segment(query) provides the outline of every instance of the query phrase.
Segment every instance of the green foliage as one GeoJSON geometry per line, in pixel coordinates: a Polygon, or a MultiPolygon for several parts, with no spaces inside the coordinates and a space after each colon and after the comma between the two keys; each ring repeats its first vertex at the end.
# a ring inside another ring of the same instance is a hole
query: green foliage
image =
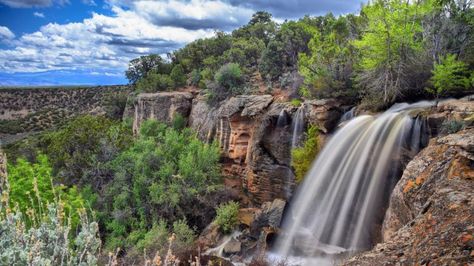
{"type": "MultiPolygon", "coordinates": [[[[136,89],[141,92],[151,93],[160,91],[164,91],[169,90],[175,87],[175,83],[173,79],[169,75],[165,74],[160,74],[152,71],[152,72],[147,75],[147,76],[140,79],[138,81],[136,84],[136,89]]],[[[176,72],[175,75],[179,75],[176,72]]]]}
{"type": "Polygon", "coordinates": [[[301,105],[302,101],[303,100],[299,99],[296,98],[291,100],[291,105],[295,107],[299,107],[301,105]]]}
{"type": "Polygon", "coordinates": [[[240,68],[238,64],[233,63],[229,63],[229,64],[224,65],[219,69],[215,75],[215,81],[221,86],[229,90],[237,90],[237,88],[241,85],[242,81],[242,73],[240,68]]]}
{"type": "Polygon", "coordinates": [[[293,70],[297,63],[299,53],[303,53],[308,51],[308,43],[316,29],[312,26],[308,24],[308,19],[304,19],[297,22],[292,21],[284,23],[276,34],[276,36],[270,40],[267,46],[262,52],[262,57],[259,69],[263,76],[271,80],[275,79],[287,71],[293,70]]]}
{"type": "Polygon", "coordinates": [[[124,73],[129,81],[134,84],[139,80],[148,76],[148,74],[153,72],[160,74],[169,74],[170,69],[170,65],[163,60],[160,55],[154,54],[144,56],[131,60],[129,63],[128,70],[124,73]]]}
{"type": "Polygon", "coordinates": [[[356,80],[361,88],[365,90],[369,97],[381,99],[385,103],[392,102],[405,90],[410,89],[411,82],[408,79],[412,70],[409,66],[411,62],[417,61],[415,55],[422,52],[423,45],[423,41],[421,37],[423,32],[422,21],[423,17],[429,12],[432,7],[430,1],[421,1],[417,2],[392,0],[377,0],[364,6],[362,12],[367,20],[367,25],[360,39],[353,42],[360,56],[357,66],[360,72],[356,80]]]}
{"type": "Polygon", "coordinates": [[[125,246],[131,246],[144,237],[142,235],[132,239],[128,236],[134,232],[139,232],[151,227],[154,221],[165,219],[169,224],[184,217],[189,221],[195,221],[199,227],[204,226],[197,221],[211,219],[202,216],[209,216],[209,208],[213,209],[212,203],[205,200],[206,195],[212,193],[218,189],[221,181],[218,163],[219,157],[219,148],[215,145],[204,144],[188,129],[176,130],[154,121],[150,120],[144,122],[141,128],[139,137],[130,148],[119,155],[112,163],[114,175],[114,182],[108,184],[106,190],[107,213],[114,213],[107,222],[107,231],[110,236],[109,243],[121,243],[125,246]]]}
{"type": "Polygon", "coordinates": [[[199,86],[199,84],[201,80],[201,75],[200,71],[199,71],[195,69],[193,69],[193,70],[190,74],[191,78],[190,81],[191,85],[195,86],[199,86]]]}
{"type": "Polygon", "coordinates": [[[179,131],[183,130],[186,126],[187,124],[187,120],[181,114],[177,113],[173,118],[171,125],[175,130],[179,131]]]}
{"type": "MultiPolygon", "coordinates": [[[[21,158],[17,160],[16,164],[9,164],[8,169],[10,184],[10,198],[11,202],[18,206],[21,213],[37,213],[41,215],[46,209],[48,203],[56,202],[59,200],[63,202],[63,207],[66,214],[71,216],[73,230],[79,223],[79,217],[78,210],[84,208],[84,201],[74,186],[69,188],[63,185],[53,185],[52,169],[49,163],[46,155],[41,154],[37,156],[37,163],[31,163],[21,158]]],[[[33,219],[30,223],[40,222],[40,220],[33,219]]]]}
{"type": "Polygon", "coordinates": [[[186,77],[184,73],[183,67],[179,64],[178,64],[174,66],[170,74],[170,77],[173,82],[175,87],[181,87],[185,85],[186,83],[186,77]]]}
{"type": "MultiPolygon", "coordinates": [[[[87,217],[83,210],[77,213],[66,212],[64,207],[70,199],[56,200],[44,205],[43,208],[31,208],[24,212],[19,208],[10,208],[18,197],[9,193],[18,189],[17,182],[13,180],[11,187],[7,180],[2,180],[2,199],[0,203],[0,261],[2,265],[97,265],[101,243],[98,233],[98,224],[87,217]],[[79,217],[79,226],[74,226],[68,218],[70,215],[79,217]]],[[[40,202],[46,203],[46,199],[38,198],[40,202]]],[[[26,192],[27,187],[22,187],[21,191],[26,192]]],[[[41,193],[40,197],[49,195],[41,193]]],[[[32,188],[28,192],[35,193],[32,188]]],[[[48,171],[43,168],[40,172],[48,171]]],[[[23,183],[28,186],[28,181],[23,183]]],[[[28,178],[33,179],[30,175],[28,178]]]]}
{"type": "Polygon", "coordinates": [[[294,169],[297,183],[300,183],[311,166],[312,163],[318,153],[320,148],[319,145],[319,127],[312,125],[310,125],[306,133],[306,139],[301,147],[297,147],[293,149],[292,154],[292,165],[294,169]]]}
{"type": "Polygon", "coordinates": [[[115,122],[103,117],[86,115],[76,118],[59,130],[42,135],[42,141],[44,146],[43,150],[49,157],[54,169],[54,174],[58,177],[60,181],[70,185],[75,184],[80,187],[84,185],[89,184],[98,189],[106,180],[110,178],[106,164],[116,154],[122,150],[126,149],[132,140],[132,134],[130,126],[122,123],[115,122]]]}
{"type": "Polygon", "coordinates": [[[457,60],[455,55],[449,54],[445,57],[441,58],[441,63],[435,64],[431,81],[435,89],[429,91],[434,94],[438,97],[444,92],[453,90],[462,89],[467,89],[470,85],[470,80],[469,73],[467,65],[463,62],[457,60]]]}
{"type": "Polygon", "coordinates": [[[316,29],[311,31],[312,35],[308,45],[308,52],[299,54],[298,65],[299,72],[305,79],[305,84],[316,91],[312,94],[325,92],[327,95],[332,97],[347,94],[351,88],[352,70],[352,62],[355,56],[350,42],[356,35],[350,29],[350,20],[346,17],[335,18],[331,15],[324,16],[324,32],[316,29]]]}
{"type": "Polygon", "coordinates": [[[216,210],[216,215],[215,222],[223,233],[228,233],[232,232],[232,231],[238,223],[238,221],[239,203],[232,201],[231,201],[224,204],[224,203],[219,206],[216,210]]]}
{"type": "Polygon", "coordinates": [[[176,238],[174,242],[173,243],[173,247],[171,247],[175,250],[184,250],[191,247],[192,246],[195,239],[196,239],[196,235],[193,229],[190,228],[185,220],[178,220],[174,222],[173,223],[173,231],[172,231],[176,238]]]}

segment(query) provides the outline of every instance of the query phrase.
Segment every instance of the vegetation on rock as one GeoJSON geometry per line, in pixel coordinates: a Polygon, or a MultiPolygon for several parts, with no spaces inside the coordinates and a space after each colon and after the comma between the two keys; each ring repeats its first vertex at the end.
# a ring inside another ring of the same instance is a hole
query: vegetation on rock
{"type": "Polygon", "coordinates": [[[306,134],[305,139],[301,147],[297,147],[292,150],[292,166],[295,172],[295,178],[297,183],[301,182],[310,168],[313,161],[318,153],[320,148],[319,141],[319,127],[312,125],[310,125],[307,130],[306,134]]]}
{"type": "Polygon", "coordinates": [[[238,222],[239,203],[234,201],[231,201],[224,204],[221,204],[216,210],[216,217],[215,222],[223,233],[231,233],[233,229],[234,229],[238,222]]]}

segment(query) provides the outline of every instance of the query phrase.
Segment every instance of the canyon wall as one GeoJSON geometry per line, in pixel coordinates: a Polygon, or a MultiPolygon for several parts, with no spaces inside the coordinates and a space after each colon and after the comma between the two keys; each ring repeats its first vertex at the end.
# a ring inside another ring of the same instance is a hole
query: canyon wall
{"type": "Polygon", "coordinates": [[[279,198],[286,200],[290,197],[295,185],[293,171],[291,167],[291,144],[293,129],[292,124],[297,108],[303,108],[304,112],[303,124],[311,123],[318,125],[323,135],[333,130],[343,112],[342,104],[334,100],[306,101],[299,107],[293,106],[289,103],[277,102],[272,95],[242,95],[233,97],[215,106],[209,106],[206,101],[205,96],[182,92],[164,92],[160,93],[138,95],[133,105],[127,108],[126,115],[134,118],[134,129],[136,133],[140,124],[147,119],[155,119],[169,124],[177,112],[186,119],[189,127],[193,128],[202,140],[208,142],[217,141],[220,146],[222,155],[221,160],[226,181],[226,185],[239,192],[246,204],[258,206],[263,203],[279,198]],[[282,113],[285,117],[284,122],[277,122],[282,113]]]}

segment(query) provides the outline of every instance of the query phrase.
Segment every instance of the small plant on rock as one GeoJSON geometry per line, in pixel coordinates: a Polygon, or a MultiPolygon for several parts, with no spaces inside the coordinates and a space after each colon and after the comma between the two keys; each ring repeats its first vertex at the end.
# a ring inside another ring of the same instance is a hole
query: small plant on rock
{"type": "Polygon", "coordinates": [[[234,229],[238,222],[239,203],[233,201],[229,201],[229,202],[221,204],[219,206],[216,210],[217,214],[215,220],[216,224],[219,226],[220,230],[224,233],[229,233],[234,229]]]}

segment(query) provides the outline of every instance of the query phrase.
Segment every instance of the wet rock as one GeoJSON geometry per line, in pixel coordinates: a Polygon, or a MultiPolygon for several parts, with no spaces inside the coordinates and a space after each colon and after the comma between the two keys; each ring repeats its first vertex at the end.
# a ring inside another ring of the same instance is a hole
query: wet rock
{"type": "Polygon", "coordinates": [[[240,252],[242,248],[242,246],[241,242],[234,238],[232,238],[224,247],[224,253],[229,254],[235,254],[240,252]]]}
{"type": "Polygon", "coordinates": [[[261,214],[258,219],[260,223],[264,222],[264,224],[270,227],[276,228],[280,226],[282,219],[283,214],[286,203],[284,200],[278,199],[276,199],[272,202],[265,202],[262,206],[262,210],[261,214]]]}
{"type": "Polygon", "coordinates": [[[457,133],[431,140],[429,145],[416,156],[407,166],[402,177],[393,191],[383,226],[383,242],[374,249],[354,257],[344,263],[344,265],[395,265],[403,261],[403,265],[421,264],[440,265],[462,265],[472,263],[474,259],[470,254],[474,232],[474,167],[472,144],[474,133],[474,129],[470,128],[457,133]]]}
{"type": "Polygon", "coordinates": [[[218,224],[212,223],[211,223],[202,231],[198,239],[198,242],[199,246],[205,250],[211,247],[215,247],[220,242],[223,236],[224,235],[220,232],[218,224]]]}

